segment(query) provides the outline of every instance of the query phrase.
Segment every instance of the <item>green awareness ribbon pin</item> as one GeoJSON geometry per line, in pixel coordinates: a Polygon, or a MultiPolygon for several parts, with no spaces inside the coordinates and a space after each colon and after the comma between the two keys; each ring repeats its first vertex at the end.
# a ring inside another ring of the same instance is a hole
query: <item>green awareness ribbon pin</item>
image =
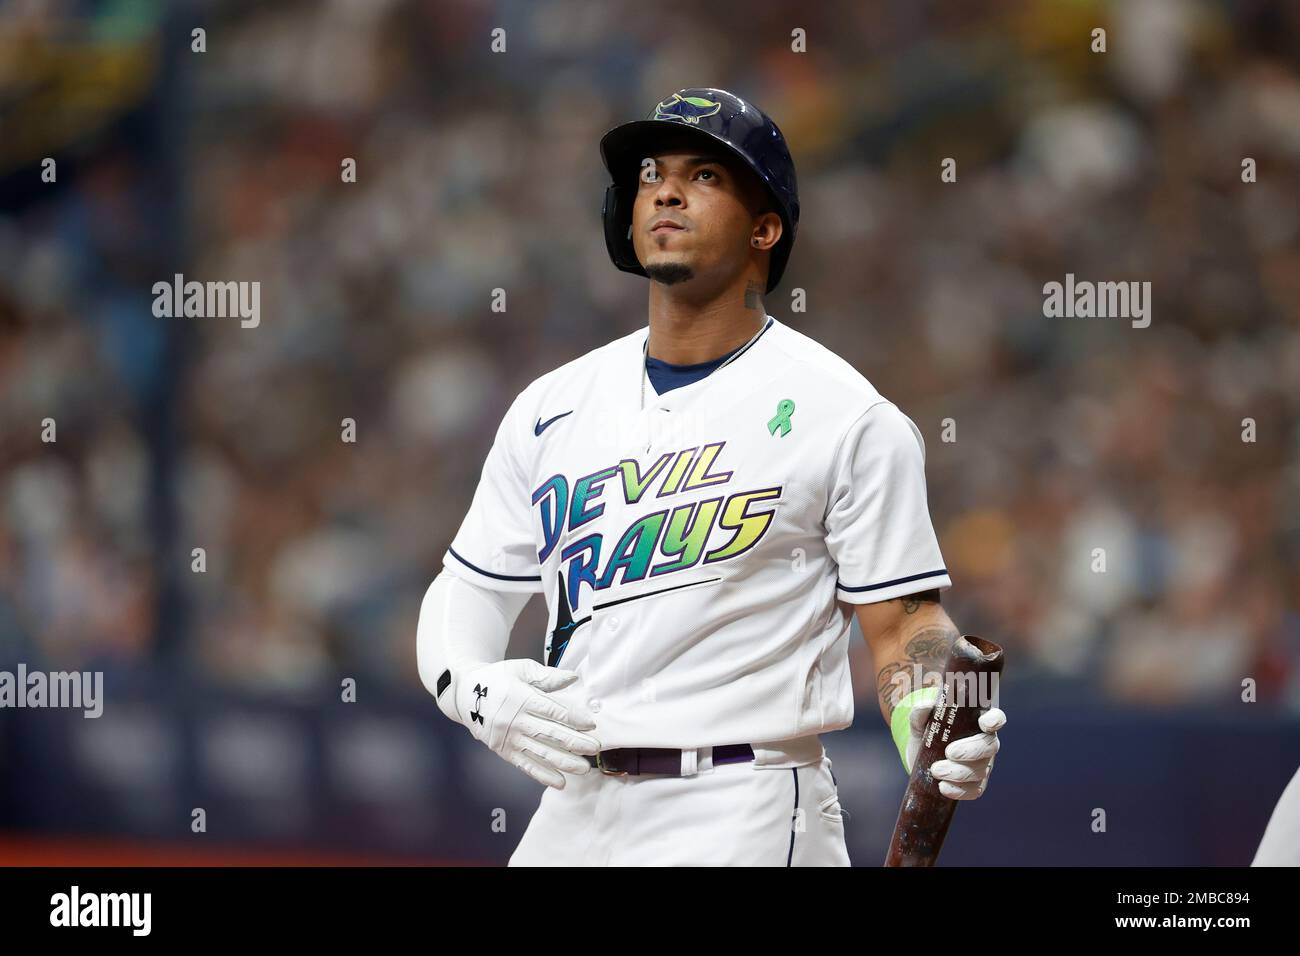
{"type": "Polygon", "coordinates": [[[790,417],[795,410],[795,403],[789,399],[783,399],[777,405],[777,414],[766,424],[770,434],[775,435],[779,428],[782,438],[791,431],[792,426],[790,417]]]}

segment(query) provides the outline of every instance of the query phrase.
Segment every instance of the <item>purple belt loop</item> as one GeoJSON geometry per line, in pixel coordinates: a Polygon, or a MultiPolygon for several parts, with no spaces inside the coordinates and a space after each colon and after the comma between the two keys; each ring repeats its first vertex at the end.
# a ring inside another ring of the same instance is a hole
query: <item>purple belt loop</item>
{"type": "Polygon", "coordinates": [[[754,753],[750,744],[738,744],[736,745],[727,745],[713,748],[713,763],[715,767],[721,764],[735,763],[747,761],[754,759],[754,753]]]}

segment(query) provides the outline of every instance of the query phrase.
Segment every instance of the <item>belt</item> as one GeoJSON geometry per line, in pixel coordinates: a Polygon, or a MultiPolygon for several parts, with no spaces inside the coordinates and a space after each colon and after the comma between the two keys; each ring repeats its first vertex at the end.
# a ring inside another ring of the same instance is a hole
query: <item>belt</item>
{"type": "MultiPolygon", "coordinates": [[[[681,776],[683,750],[667,748],[618,748],[601,751],[596,755],[587,757],[588,763],[608,775],[631,775],[656,774],[677,777],[681,776]]],[[[747,761],[754,759],[754,752],[750,744],[735,744],[712,747],[712,762],[714,766],[747,761]]]]}

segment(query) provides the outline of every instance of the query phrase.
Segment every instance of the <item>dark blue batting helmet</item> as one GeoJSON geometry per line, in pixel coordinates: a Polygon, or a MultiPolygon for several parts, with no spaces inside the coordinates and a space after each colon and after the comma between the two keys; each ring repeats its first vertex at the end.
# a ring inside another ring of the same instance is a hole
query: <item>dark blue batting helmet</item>
{"type": "Polygon", "coordinates": [[[620,270],[645,276],[645,272],[635,254],[631,237],[632,207],[638,189],[640,164],[665,138],[665,123],[720,145],[750,168],[768,191],[783,222],[783,235],[771,252],[767,288],[768,293],[780,282],[795,238],[799,217],[799,202],[794,164],[780,129],[766,114],[734,94],[715,88],[682,89],[657,105],[648,118],[624,124],[607,132],[600,142],[601,156],[614,181],[606,190],[603,212],[605,239],[612,261],[620,270]]]}

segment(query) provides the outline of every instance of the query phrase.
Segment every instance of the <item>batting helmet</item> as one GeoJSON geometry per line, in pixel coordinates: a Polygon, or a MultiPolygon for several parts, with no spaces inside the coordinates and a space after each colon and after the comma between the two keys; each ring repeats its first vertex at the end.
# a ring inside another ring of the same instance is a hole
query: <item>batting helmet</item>
{"type": "Polygon", "coordinates": [[[619,270],[646,276],[635,254],[631,233],[633,203],[637,192],[641,162],[664,137],[666,123],[725,147],[758,176],[770,195],[783,224],[783,235],[771,251],[767,289],[769,293],[780,281],[797,231],[799,208],[795,167],[781,131],[768,116],[738,96],[718,88],[684,88],[658,104],[647,119],[623,124],[606,133],[600,143],[601,156],[614,181],[606,190],[603,211],[605,240],[612,260],[619,270]]]}

